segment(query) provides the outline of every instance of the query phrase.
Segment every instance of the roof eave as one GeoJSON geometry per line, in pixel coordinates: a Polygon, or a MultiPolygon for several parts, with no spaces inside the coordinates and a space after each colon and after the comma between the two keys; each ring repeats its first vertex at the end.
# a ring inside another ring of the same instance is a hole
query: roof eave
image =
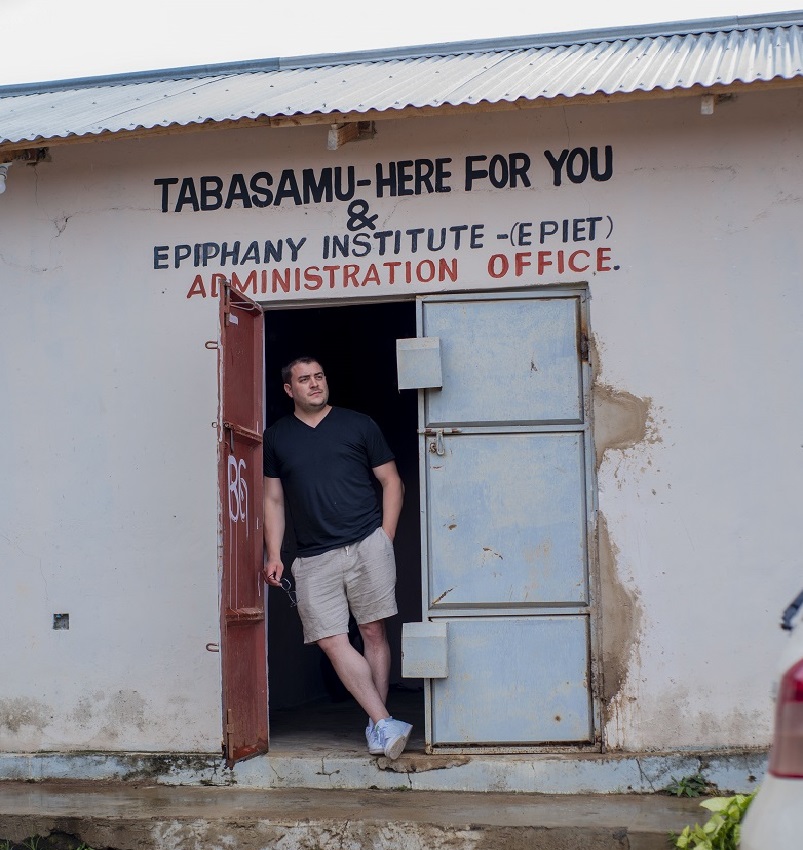
{"type": "Polygon", "coordinates": [[[207,119],[202,122],[103,132],[94,134],[71,135],[46,138],[41,136],[28,140],[0,143],[0,156],[28,149],[110,141],[119,141],[220,130],[315,126],[362,121],[382,121],[413,118],[458,116],[486,112],[519,111],[525,109],[613,104],[695,97],[707,95],[733,95],[745,92],[801,88],[803,84],[803,77],[788,79],[778,77],[770,80],[744,81],[709,86],[697,85],[685,88],[639,90],[628,92],[581,94],[583,95],[528,98],[468,104],[447,104],[356,112],[304,113],[218,121],[207,119]]]}

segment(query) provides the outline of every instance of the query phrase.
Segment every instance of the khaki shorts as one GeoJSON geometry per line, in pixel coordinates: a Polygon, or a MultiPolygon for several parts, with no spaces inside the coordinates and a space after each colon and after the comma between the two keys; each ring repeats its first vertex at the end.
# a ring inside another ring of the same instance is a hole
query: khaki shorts
{"type": "Polygon", "coordinates": [[[299,613],[303,624],[304,642],[310,644],[331,636],[348,633],[349,609],[358,625],[384,619],[397,613],[395,594],[396,572],[393,545],[381,526],[364,540],[317,555],[295,559],[291,569],[295,582],[299,613]]]}

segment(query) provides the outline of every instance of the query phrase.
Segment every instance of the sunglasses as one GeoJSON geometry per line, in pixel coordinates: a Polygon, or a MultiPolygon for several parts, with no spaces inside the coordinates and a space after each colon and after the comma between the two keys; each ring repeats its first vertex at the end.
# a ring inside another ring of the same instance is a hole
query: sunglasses
{"type": "Polygon", "coordinates": [[[296,592],[292,589],[292,585],[289,579],[283,577],[280,581],[281,588],[285,591],[290,600],[292,607],[297,607],[297,597],[296,592]]]}

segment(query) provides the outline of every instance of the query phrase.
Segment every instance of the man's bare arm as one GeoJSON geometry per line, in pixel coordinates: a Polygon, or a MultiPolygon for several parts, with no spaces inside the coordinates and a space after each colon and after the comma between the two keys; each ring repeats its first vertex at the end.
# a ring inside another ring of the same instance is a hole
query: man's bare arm
{"type": "Polygon", "coordinates": [[[285,528],[284,497],[281,479],[264,477],[263,515],[264,537],[266,553],[266,562],[263,568],[263,575],[268,584],[279,587],[283,571],[283,564],[281,558],[281,549],[285,528]]]}
{"type": "Polygon", "coordinates": [[[394,538],[404,497],[404,486],[398,473],[395,461],[390,461],[372,469],[382,488],[382,505],[383,511],[382,528],[392,542],[394,538]]]}

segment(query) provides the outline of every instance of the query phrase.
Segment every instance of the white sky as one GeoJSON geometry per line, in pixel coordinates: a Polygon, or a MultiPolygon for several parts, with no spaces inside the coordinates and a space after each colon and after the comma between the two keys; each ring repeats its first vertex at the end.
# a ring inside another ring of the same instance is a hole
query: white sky
{"type": "Polygon", "coordinates": [[[0,0],[0,85],[274,57],[373,49],[463,40],[570,31],[649,23],[761,14],[798,8],[787,0],[563,0],[485,0],[401,0],[381,3],[358,0],[226,0],[183,2],[176,0],[130,0],[126,4],[109,0],[0,0]]]}

